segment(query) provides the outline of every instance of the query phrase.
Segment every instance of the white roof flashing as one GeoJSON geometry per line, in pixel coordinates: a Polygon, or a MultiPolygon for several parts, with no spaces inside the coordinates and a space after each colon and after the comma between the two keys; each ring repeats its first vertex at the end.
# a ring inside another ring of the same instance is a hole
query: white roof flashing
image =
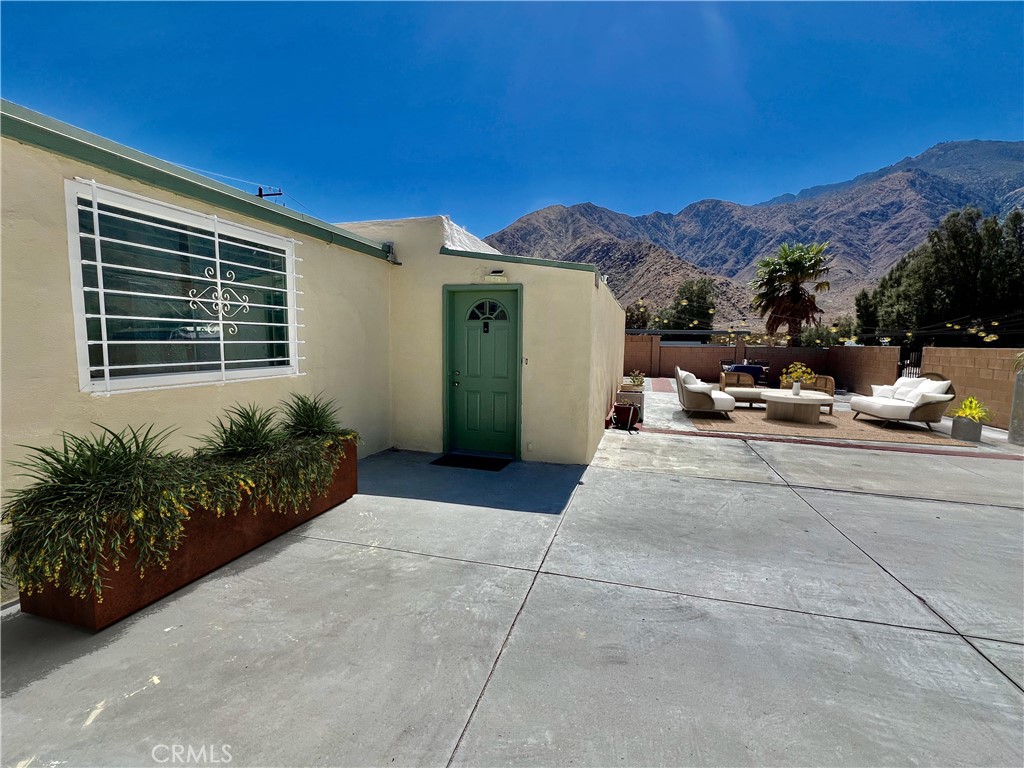
{"type": "Polygon", "coordinates": [[[460,226],[454,223],[449,216],[445,215],[442,219],[444,227],[444,245],[447,249],[479,253],[501,255],[501,252],[495,249],[460,226]]]}

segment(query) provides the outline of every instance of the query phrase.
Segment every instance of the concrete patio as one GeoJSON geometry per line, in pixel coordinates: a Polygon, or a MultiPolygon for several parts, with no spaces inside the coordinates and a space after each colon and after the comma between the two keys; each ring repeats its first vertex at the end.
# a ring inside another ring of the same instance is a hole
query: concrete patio
{"type": "Polygon", "coordinates": [[[175,745],[206,753],[195,764],[223,763],[223,746],[239,766],[496,765],[1020,765],[1024,759],[1024,465],[1016,455],[943,456],[669,435],[607,433],[592,467],[514,463],[499,474],[431,466],[433,456],[391,451],[361,461],[360,496],[96,636],[16,612],[2,620],[4,765],[157,765],[169,762],[175,745]]]}

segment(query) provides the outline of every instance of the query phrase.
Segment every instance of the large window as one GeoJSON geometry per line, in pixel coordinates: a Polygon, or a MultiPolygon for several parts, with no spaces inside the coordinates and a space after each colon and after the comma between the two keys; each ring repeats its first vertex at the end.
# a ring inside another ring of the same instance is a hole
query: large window
{"type": "Polygon", "coordinates": [[[298,352],[294,241],[86,181],[67,181],[72,279],[78,339],[80,378],[83,390],[102,392],[298,373],[298,352]]]}

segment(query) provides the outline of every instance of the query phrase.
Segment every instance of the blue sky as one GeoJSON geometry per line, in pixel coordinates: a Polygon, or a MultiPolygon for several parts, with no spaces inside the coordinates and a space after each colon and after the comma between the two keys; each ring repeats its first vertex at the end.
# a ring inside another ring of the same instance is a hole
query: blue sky
{"type": "Polygon", "coordinates": [[[548,4],[148,3],[2,3],[2,97],[172,162],[284,188],[288,205],[332,222],[446,213],[481,237],[544,205],[590,202],[634,215],[657,210],[674,212],[702,198],[720,198],[748,204],[813,185],[843,180],[919,153],[941,140],[1024,138],[1024,5],[949,3],[877,4],[764,3],[548,4]]]}

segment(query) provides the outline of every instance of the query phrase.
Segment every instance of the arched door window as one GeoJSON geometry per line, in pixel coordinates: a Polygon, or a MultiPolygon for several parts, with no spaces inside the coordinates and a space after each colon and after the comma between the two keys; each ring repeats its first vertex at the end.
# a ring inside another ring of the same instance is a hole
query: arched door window
{"type": "Polygon", "coordinates": [[[491,300],[481,300],[471,308],[467,316],[467,320],[509,321],[509,317],[504,307],[498,302],[491,300]]]}

